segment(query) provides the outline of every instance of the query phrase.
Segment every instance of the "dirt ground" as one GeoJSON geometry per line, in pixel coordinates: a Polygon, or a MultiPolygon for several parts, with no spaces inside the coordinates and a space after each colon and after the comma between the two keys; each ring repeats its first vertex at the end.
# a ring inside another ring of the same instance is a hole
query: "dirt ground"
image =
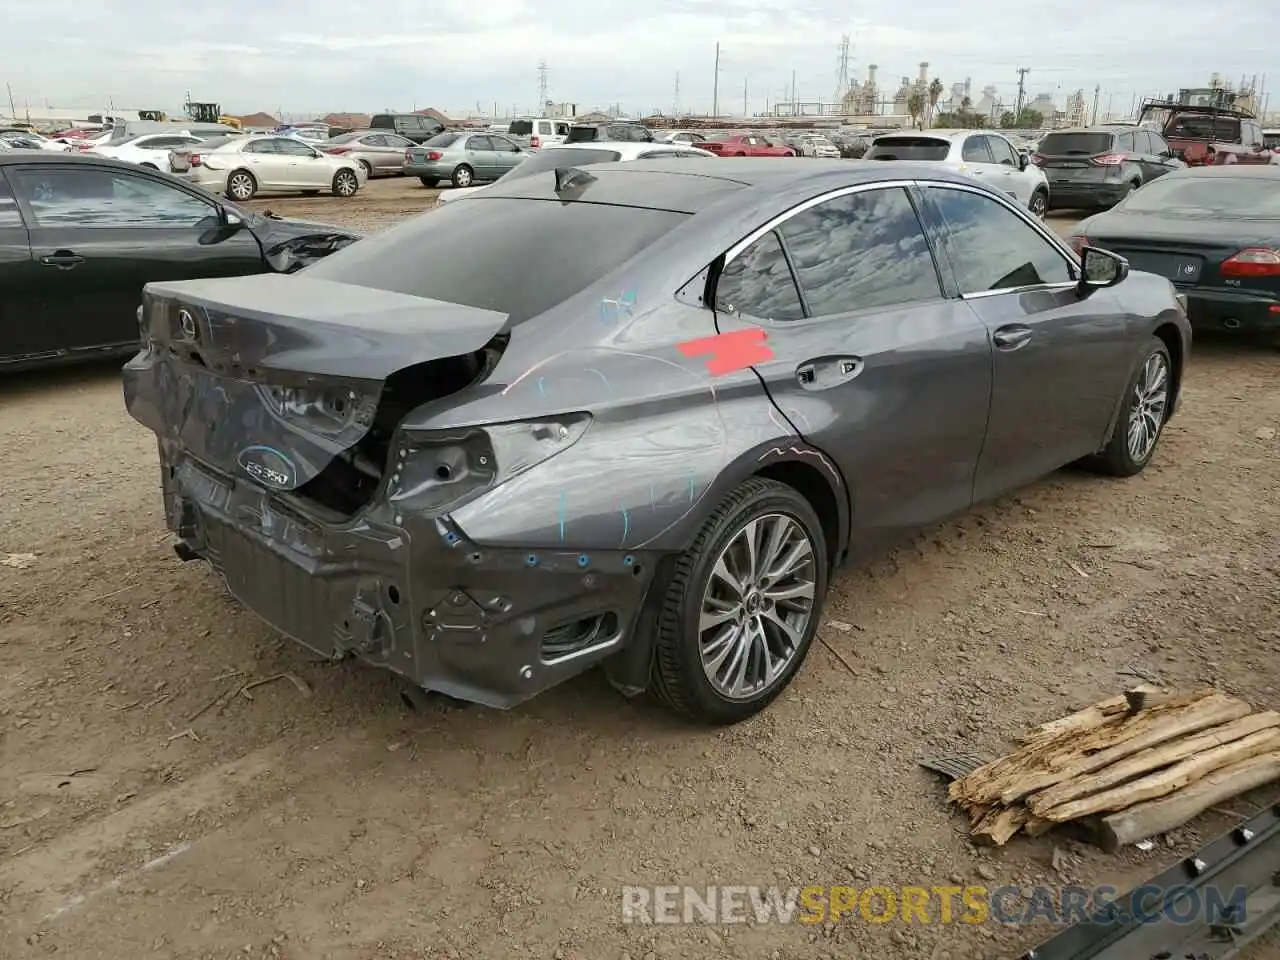
{"type": "MultiPolygon", "coordinates": [[[[1065,472],[936,530],[880,562],[836,577],[821,634],[849,666],[817,644],[794,685],[764,715],[730,730],[691,729],[646,700],[624,702],[594,673],[505,714],[443,702],[422,714],[405,710],[392,678],[355,663],[323,664],[237,607],[204,565],[179,563],[164,531],[153,437],[124,413],[116,368],[79,369],[7,380],[0,396],[0,554],[34,554],[28,566],[0,566],[0,956],[90,958],[538,958],[576,960],[740,958],[927,960],[1012,956],[1050,931],[988,925],[638,926],[621,923],[620,887],[630,884],[1136,884],[1279,794],[1266,789],[1201,818],[1147,852],[1110,856],[1063,838],[1020,839],[995,853],[973,849],[937,778],[916,766],[921,757],[961,748],[993,756],[1028,726],[1113,694],[1145,674],[1182,687],[1213,683],[1262,707],[1280,708],[1280,355],[1233,344],[1197,343],[1183,405],[1147,472],[1124,482],[1065,472]],[[311,693],[279,680],[195,715],[226,690],[285,670],[303,678],[311,693]]],[[[355,199],[258,200],[279,213],[376,229],[427,205],[435,194],[412,182],[375,183],[355,199]]],[[[1280,954],[1275,935],[1252,958],[1280,954]]]]}

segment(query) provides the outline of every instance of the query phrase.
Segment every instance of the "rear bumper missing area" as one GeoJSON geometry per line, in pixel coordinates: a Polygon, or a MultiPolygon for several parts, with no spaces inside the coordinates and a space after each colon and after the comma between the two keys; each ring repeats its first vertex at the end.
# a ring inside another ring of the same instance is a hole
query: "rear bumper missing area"
{"type": "Polygon", "coordinates": [[[622,649],[634,632],[658,557],[643,551],[492,550],[469,541],[464,531],[445,518],[399,516],[377,506],[351,521],[323,522],[290,500],[206,466],[161,441],[160,450],[167,524],[178,537],[176,549],[182,559],[206,559],[223,578],[232,594],[268,624],[327,658],[355,656],[401,675],[424,688],[497,708],[508,708],[575,675],[622,649]]]}

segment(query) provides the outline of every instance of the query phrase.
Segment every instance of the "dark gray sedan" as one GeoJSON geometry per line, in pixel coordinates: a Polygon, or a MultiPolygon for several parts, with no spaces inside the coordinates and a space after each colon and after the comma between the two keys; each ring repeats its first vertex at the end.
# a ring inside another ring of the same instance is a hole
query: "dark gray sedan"
{"type": "Polygon", "coordinates": [[[404,175],[417,176],[426,187],[434,187],[443,181],[450,182],[454,187],[467,188],[476,183],[496,180],[529,156],[528,152],[512,141],[500,135],[448,132],[438,135],[407,151],[403,165],[404,175]]]}
{"type": "Polygon", "coordinates": [[[279,629],[327,656],[356,655],[430,689],[506,709],[598,663],[627,695],[651,688],[676,709],[705,723],[734,723],[763,709],[796,675],[815,636],[833,569],[879,552],[930,524],[1078,460],[1119,478],[1142,472],[1179,400],[1191,331],[1168,279],[1130,270],[1121,257],[1089,247],[1079,256],[1016,203],[967,178],[924,164],[671,159],[563,168],[509,181],[341,250],[297,275],[148,285],[141,318],[145,346],[124,370],[127,409],[159,437],[165,509],[180,558],[209,560],[239,599],[279,629]]]}

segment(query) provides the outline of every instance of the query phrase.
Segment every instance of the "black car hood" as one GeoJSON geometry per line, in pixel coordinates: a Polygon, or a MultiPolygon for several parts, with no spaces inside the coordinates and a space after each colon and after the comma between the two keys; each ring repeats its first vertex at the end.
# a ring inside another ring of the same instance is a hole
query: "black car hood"
{"type": "Polygon", "coordinates": [[[278,217],[268,215],[245,215],[246,225],[260,243],[265,258],[274,271],[284,273],[292,273],[362,238],[363,234],[333,225],[278,217]]]}
{"type": "Polygon", "coordinates": [[[1085,221],[1076,229],[1095,241],[1103,242],[1109,239],[1148,240],[1159,242],[1182,241],[1197,245],[1234,245],[1245,246],[1271,244],[1280,234],[1280,222],[1206,217],[1180,217],[1162,213],[1136,213],[1116,210],[1097,215],[1085,221]]]}

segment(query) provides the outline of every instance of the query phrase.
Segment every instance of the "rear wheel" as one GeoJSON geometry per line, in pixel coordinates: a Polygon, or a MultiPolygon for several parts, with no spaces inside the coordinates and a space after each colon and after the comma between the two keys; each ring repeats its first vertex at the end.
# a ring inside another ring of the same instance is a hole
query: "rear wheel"
{"type": "Polygon", "coordinates": [[[423,186],[427,188],[434,188],[438,185],[439,181],[437,178],[432,177],[420,176],[419,179],[423,186]]]}
{"type": "Polygon", "coordinates": [[[660,612],[654,664],[654,690],[670,707],[708,725],[736,723],[761,711],[785,689],[800,668],[816,632],[828,578],[828,555],[821,523],[810,503],[791,486],[761,478],[751,478],[729,494],[708,519],[691,548],[679,559],[660,612]]]}
{"type": "Polygon", "coordinates": [[[464,164],[457,166],[452,175],[451,181],[454,187],[461,188],[466,188],[471,186],[474,181],[474,171],[468,166],[464,164]]]}
{"type": "Polygon", "coordinates": [[[1169,413],[1172,396],[1173,372],[1168,349],[1160,339],[1153,336],[1138,370],[1130,379],[1114,429],[1106,447],[1098,454],[1086,459],[1083,464],[1092,469],[1117,477],[1129,477],[1141,472],[1151,460],[1169,413]]]}
{"type": "Polygon", "coordinates": [[[1042,190],[1036,190],[1033,194],[1029,207],[1031,213],[1035,216],[1042,219],[1046,216],[1048,209],[1048,196],[1046,191],[1042,190]]]}
{"type": "Polygon", "coordinates": [[[232,199],[242,202],[250,200],[256,194],[258,187],[256,180],[252,174],[245,170],[235,170],[228,176],[226,192],[232,199]]]}
{"type": "Polygon", "coordinates": [[[334,195],[344,198],[349,198],[355,195],[359,188],[359,182],[356,173],[349,169],[341,169],[334,176],[332,184],[332,191],[334,195]]]}

